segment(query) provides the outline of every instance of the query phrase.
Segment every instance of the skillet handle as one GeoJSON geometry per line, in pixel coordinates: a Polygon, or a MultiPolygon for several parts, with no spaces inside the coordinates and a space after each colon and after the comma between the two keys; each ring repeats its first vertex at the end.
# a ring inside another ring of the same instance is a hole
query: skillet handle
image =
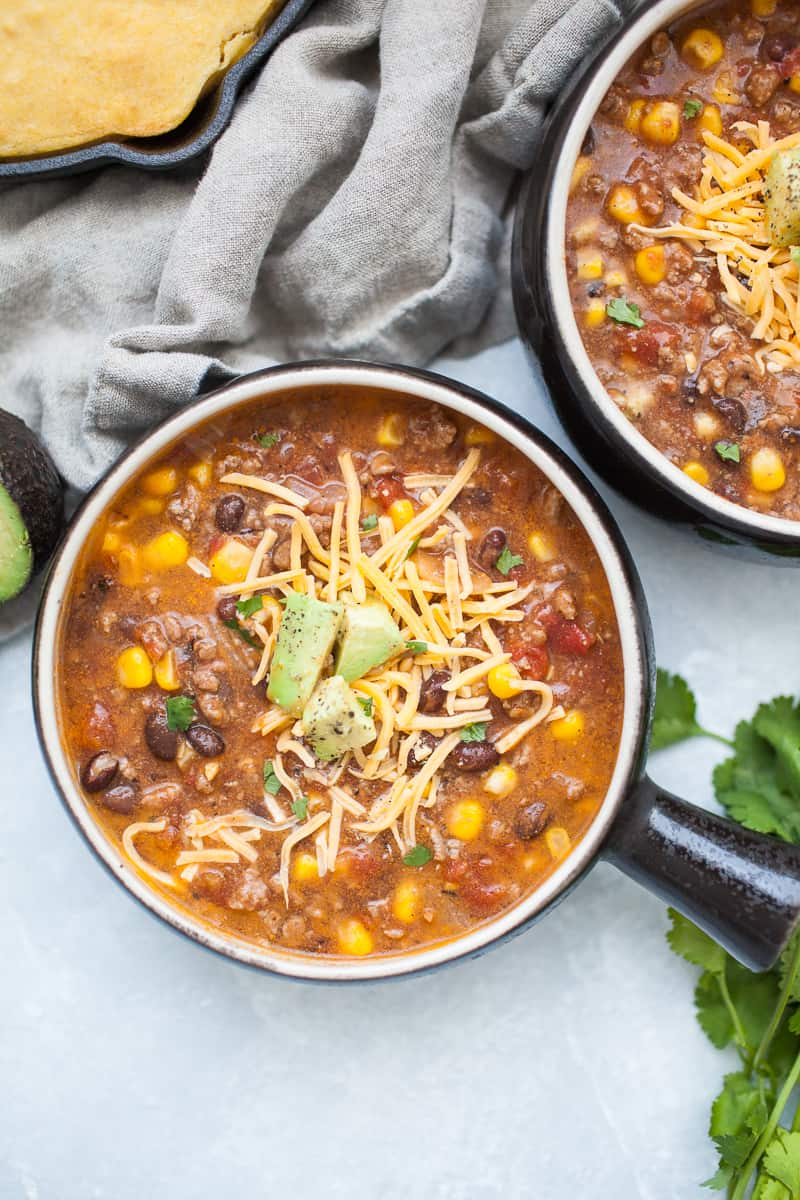
{"type": "Polygon", "coordinates": [[[643,777],[623,803],[603,853],[621,871],[670,904],[719,942],[733,957],[754,971],[768,970],[774,964],[800,920],[800,847],[750,830],[682,800],[643,777]]]}

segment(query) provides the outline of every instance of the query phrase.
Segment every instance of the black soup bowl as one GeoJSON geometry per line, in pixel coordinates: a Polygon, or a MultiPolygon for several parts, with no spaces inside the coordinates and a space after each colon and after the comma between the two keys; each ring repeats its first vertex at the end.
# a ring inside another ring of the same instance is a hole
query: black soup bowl
{"type": "Polygon", "coordinates": [[[691,479],[649,442],[611,399],[596,374],[581,337],[570,298],[565,257],[565,229],[570,180],[583,143],[599,105],[624,65],[654,34],[699,5],[685,0],[662,0],[639,7],[618,32],[597,48],[551,112],[536,165],[524,179],[517,201],[512,258],[513,295],[521,336],[539,359],[560,420],[588,463],[616,489],[653,515],[692,530],[713,544],[733,548],[743,557],[800,565],[800,523],[759,513],[720,497],[691,479]]]}
{"type": "Polygon", "coordinates": [[[448,379],[422,371],[344,361],[323,361],[276,367],[244,376],[182,409],[150,432],[111,468],[80,507],[51,566],[39,614],[34,645],[33,690],[38,733],[53,781],[74,823],[110,874],[151,912],[193,940],[239,962],[294,978],[332,982],[392,977],[428,969],[479,952],[526,927],[560,900],[603,857],[696,921],[744,963],[759,970],[772,965],[800,919],[800,848],[754,833],[670,795],[652,783],[644,773],[653,696],[654,668],[649,619],[638,577],[622,537],[603,501],[577,467],[538,429],[488,396],[448,379]],[[247,941],[221,932],[154,890],[93,817],[63,739],[59,697],[62,662],[59,648],[76,568],[93,526],[119,493],[145,467],[200,424],[257,401],[266,409],[306,397],[344,405],[357,392],[367,392],[379,404],[409,398],[436,404],[487,426],[522,452],[558,490],[587,533],[607,577],[619,631],[624,678],[623,721],[613,775],[600,809],[585,835],[545,881],[516,904],[457,938],[415,950],[359,958],[311,955],[247,941]]]}

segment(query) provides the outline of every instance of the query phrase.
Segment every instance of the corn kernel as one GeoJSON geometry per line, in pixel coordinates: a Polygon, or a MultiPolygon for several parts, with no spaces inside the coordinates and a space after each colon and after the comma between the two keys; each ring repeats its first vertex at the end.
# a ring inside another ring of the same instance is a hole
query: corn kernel
{"type": "Polygon", "coordinates": [[[545,834],[545,839],[549,852],[554,859],[559,859],[566,855],[571,849],[571,840],[567,831],[563,827],[555,826],[548,829],[545,834]]]}
{"type": "Polygon", "coordinates": [[[601,325],[606,319],[606,307],[604,302],[599,299],[594,299],[589,302],[585,311],[584,320],[587,327],[591,328],[595,328],[601,325]]]}
{"type": "Polygon", "coordinates": [[[415,515],[415,510],[412,502],[408,499],[398,499],[391,504],[388,510],[388,514],[391,519],[396,532],[411,522],[415,515]]]}
{"type": "Polygon", "coordinates": [[[601,256],[597,252],[590,250],[578,252],[576,257],[577,273],[578,278],[582,280],[592,280],[601,278],[603,273],[603,261],[601,256]]]}
{"type": "Polygon", "coordinates": [[[177,671],[175,652],[171,648],[162,657],[155,666],[154,673],[156,682],[161,689],[168,691],[173,691],[179,689],[180,683],[177,671]]]}
{"type": "Polygon", "coordinates": [[[380,446],[388,448],[395,447],[402,445],[405,439],[404,419],[400,413],[390,413],[384,417],[379,427],[377,435],[377,441],[380,446]]]}
{"type": "Polygon", "coordinates": [[[479,835],[484,823],[484,808],[478,801],[463,800],[456,803],[450,808],[447,814],[447,828],[451,836],[462,841],[472,841],[479,835]]]}
{"type": "Polygon", "coordinates": [[[630,104],[624,122],[625,129],[632,134],[637,135],[640,131],[642,115],[646,102],[642,99],[637,99],[630,104]]]}
{"type": "Polygon", "coordinates": [[[187,473],[191,479],[201,487],[205,488],[211,483],[213,473],[211,464],[209,462],[201,461],[188,468],[187,473]]]}
{"type": "Polygon", "coordinates": [[[634,261],[637,274],[644,283],[650,286],[655,286],[663,280],[666,272],[665,254],[663,245],[657,243],[645,247],[636,253],[634,261]]]}
{"type": "Polygon", "coordinates": [[[108,530],[105,534],[101,546],[102,552],[109,554],[115,554],[121,549],[122,541],[120,534],[112,530],[108,530]]]}
{"type": "Polygon", "coordinates": [[[643,138],[655,144],[672,144],[677,141],[680,131],[680,111],[677,104],[671,101],[656,101],[642,116],[640,131],[643,138]]]}
{"type": "Polygon", "coordinates": [[[395,918],[405,924],[411,924],[416,920],[421,910],[422,898],[421,888],[415,879],[405,879],[400,881],[395,889],[392,901],[392,911],[395,918]]]}
{"type": "Polygon", "coordinates": [[[722,41],[714,31],[703,28],[696,28],[685,39],[682,46],[682,53],[689,65],[699,70],[708,70],[719,62],[723,55],[724,49],[722,41]]]}
{"type": "Polygon", "coordinates": [[[755,452],[750,461],[750,473],[751,481],[756,490],[769,493],[778,490],[785,484],[786,474],[783,461],[776,451],[768,447],[764,447],[755,452]]]}
{"type": "Polygon", "coordinates": [[[713,97],[718,103],[728,105],[735,105],[739,103],[741,98],[735,89],[733,77],[729,71],[725,71],[720,74],[715,83],[713,91],[713,97]]]}
{"type": "Polygon", "coordinates": [[[165,503],[163,499],[156,497],[142,496],[131,506],[130,510],[131,516],[135,518],[143,516],[155,516],[160,514],[164,511],[165,503]]]}
{"type": "Polygon", "coordinates": [[[800,93],[800,75],[792,75],[789,80],[788,86],[790,90],[796,93],[800,93]]]}
{"type": "Polygon", "coordinates": [[[607,208],[610,215],[622,224],[643,223],[643,214],[639,206],[637,197],[632,188],[624,184],[618,184],[611,189],[607,203],[607,208]]]}
{"type": "Polygon", "coordinates": [[[175,490],[178,480],[178,474],[174,467],[161,467],[147,474],[141,481],[142,490],[150,497],[163,497],[169,495],[175,490]]]}
{"type": "Polygon", "coordinates": [[[501,763],[491,770],[484,783],[484,790],[495,797],[501,799],[509,795],[514,789],[517,783],[517,773],[514,768],[505,763],[501,763]]]}
{"type": "Polygon", "coordinates": [[[615,269],[606,273],[604,281],[609,288],[620,288],[625,286],[627,282],[627,276],[623,270],[615,269]]]}
{"type": "Polygon", "coordinates": [[[296,854],[293,859],[292,866],[292,877],[295,882],[302,883],[318,879],[319,875],[317,859],[315,854],[304,851],[296,854]]]}
{"type": "Polygon", "coordinates": [[[751,12],[754,17],[767,17],[773,15],[777,6],[777,0],[751,0],[751,12]]]}
{"type": "Polygon", "coordinates": [[[719,108],[715,105],[705,105],[702,111],[699,121],[699,127],[703,130],[707,131],[717,136],[721,136],[723,127],[721,114],[719,108]]]}
{"type": "Polygon", "coordinates": [[[208,762],[203,768],[203,773],[209,782],[213,782],[220,770],[220,764],[217,762],[208,762]]]}
{"type": "Polygon", "coordinates": [[[682,469],[685,474],[691,479],[702,486],[707,487],[710,480],[709,472],[703,464],[697,461],[693,460],[686,463],[682,469]]]}
{"type": "Polygon", "coordinates": [[[143,558],[146,565],[150,570],[157,571],[170,569],[181,565],[186,562],[189,555],[189,547],[185,537],[173,530],[168,530],[149,541],[143,548],[143,558]]]}
{"type": "Polygon", "coordinates": [[[710,413],[700,412],[695,414],[693,421],[694,429],[697,436],[704,441],[711,441],[718,436],[720,429],[719,423],[716,417],[710,413]]]}
{"type": "Polygon", "coordinates": [[[132,646],[123,651],[118,657],[116,666],[118,682],[127,689],[139,689],[149,686],[153,677],[153,669],[149,658],[144,650],[138,646],[132,646]]]}
{"type": "Polygon", "coordinates": [[[135,547],[128,545],[121,548],[118,555],[118,565],[119,579],[123,586],[133,587],[142,582],[143,575],[139,553],[135,547]]]}
{"type": "Polygon", "coordinates": [[[550,723],[550,731],[555,739],[562,742],[573,742],[578,740],[584,733],[585,722],[583,714],[578,710],[571,710],[563,717],[550,723]]]}
{"type": "Polygon", "coordinates": [[[224,543],[216,553],[211,557],[209,565],[213,578],[223,584],[242,582],[245,577],[252,558],[252,551],[241,542],[231,539],[224,543]]]}
{"type": "Polygon", "coordinates": [[[374,945],[372,936],[362,922],[356,918],[348,918],[339,925],[338,932],[338,940],[339,948],[342,953],[357,956],[368,955],[372,950],[374,945]]]}
{"type": "Polygon", "coordinates": [[[543,534],[537,531],[533,531],[529,536],[527,540],[529,549],[537,561],[542,563],[552,561],[556,556],[557,551],[552,542],[543,534]]]}
{"type": "Polygon", "coordinates": [[[468,446],[476,446],[490,444],[496,442],[496,436],[494,432],[487,428],[481,425],[471,425],[467,430],[465,436],[465,444],[468,446]]]}
{"type": "Polygon", "coordinates": [[[510,663],[506,662],[491,669],[487,676],[487,683],[490,691],[499,699],[508,699],[518,694],[522,689],[520,685],[522,681],[516,668],[510,663]]]}
{"type": "Polygon", "coordinates": [[[587,174],[591,167],[592,160],[588,156],[582,155],[577,158],[571,177],[569,191],[572,195],[580,184],[582,180],[587,174]]]}

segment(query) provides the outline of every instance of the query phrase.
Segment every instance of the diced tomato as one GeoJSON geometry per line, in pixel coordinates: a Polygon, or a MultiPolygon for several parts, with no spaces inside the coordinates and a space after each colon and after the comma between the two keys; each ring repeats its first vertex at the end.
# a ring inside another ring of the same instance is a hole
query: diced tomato
{"type": "Polygon", "coordinates": [[[115,733],[115,725],[109,709],[100,701],[94,701],[86,723],[87,741],[98,748],[107,747],[113,744],[115,733]]]}
{"type": "Polygon", "coordinates": [[[407,495],[401,476],[393,475],[381,476],[373,482],[370,489],[370,493],[375,500],[376,498],[387,510],[394,501],[407,495]]]}
{"type": "Polygon", "coordinates": [[[783,80],[787,81],[793,76],[800,73],[800,45],[787,53],[780,62],[778,68],[783,80]]]}
{"type": "Polygon", "coordinates": [[[348,846],[340,850],[337,860],[337,869],[341,869],[345,877],[355,882],[365,882],[375,877],[380,871],[382,866],[379,848],[374,843],[354,846],[348,846]]]}
{"type": "Polygon", "coordinates": [[[677,329],[660,322],[648,321],[644,328],[636,329],[626,327],[620,338],[620,352],[629,354],[643,364],[652,367],[658,366],[662,349],[668,348],[674,351],[677,346],[677,329]]]}
{"type": "Polygon", "coordinates": [[[511,654],[512,661],[522,676],[527,678],[540,680],[546,677],[549,667],[549,656],[546,646],[527,641],[521,637],[508,642],[505,648],[507,652],[511,654]]]}
{"type": "Polygon", "coordinates": [[[507,885],[493,878],[496,867],[491,859],[484,857],[476,860],[463,858],[447,860],[443,872],[445,880],[455,886],[455,894],[466,903],[473,913],[484,916],[497,911],[507,900],[507,885]]]}
{"type": "Polygon", "coordinates": [[[546,630],[549,644],[558,653],[582,656],[587,655],[595,643],[595,635],[582,628],[575,620],[568,620],[548,605],[544,605],[537,611],[536,620],[546,630]]]}

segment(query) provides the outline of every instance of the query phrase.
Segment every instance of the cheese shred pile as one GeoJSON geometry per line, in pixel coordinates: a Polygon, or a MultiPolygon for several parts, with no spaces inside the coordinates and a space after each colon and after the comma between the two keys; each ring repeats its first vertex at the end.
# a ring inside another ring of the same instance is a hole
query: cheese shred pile
{"type": "Polygon", "coordinates": [[[690,197],[675,186],[671,195],[689,215],[682,223],[656,228],[635,227],[654,237],[682,239],[697,253],[714,255],[727,305],[752,322],[751,338],[765,344],[754,353],[760,370],[775,373],[800,364],[800,294],[798,284],[798,263],[792,255],[793,247],[777,247],[771,243],[766,220],[763,192],[766,172],[775,153],[800,147],[800,132],[774,141],[768,121],[734,123],[733,128],[740,136],[740,146],[704,130],[702,134],[706,149],[696,197],[690,197]]]}
{"type": "MultiPolygon", "coordinates": [[[[265,791],[263,800],[269,819],[243,809],[208,819],[195,809],[185,821],[187,848],[177,855],[175,879],[153,867],[137,852],[132,839],[142,833],[158,831],[159,822],[130,825],[123,838],[127,852],[142,871],[174,886],[191,881],[205,864],[254,863],[258,856],[254,846],[264,832],[282,834],[279,879],[287,904],[292,851],[302,843],[312,844],[320,877],[335,870],[342,835],[348,827],[364,841],[389,831],[401,855],[415,847],[418,812],[436,804],[443,768],[466,726],[493,719],[486,677],[491,669],[510,660],[491,624],[519,624],[526,616],[525,602],[540,599],[535,582],[520,587],[515,580],[495,582],[471,564],[468,547],[473,535],[450,507],[477,470],[481,452],[473,447],[453,476],[406,475],[405,486],[418,489],[423,507],[397,532],[387,516],[363,525],[361,485],[349,452],[338,457],[347,499],[334,505],[329,548],[325,549],[304,510],[308,500],[260,477],[237,474],[221,480],[268,495],[264,515],[291,518],[291,567],[284,571],[261,574],[263,563],[277,536],[268,528],[256,548],[245,581],[218,587],[218,593],[245,599],[267,590],[286,596],[293,590],[330,602],[347,593],[356,600],[381,599],[390,610],[408,644],[409,651],[351,684],[375,721],[377,736],[370,748],[352,751],[333,763],[319,763],[304,742],[302,725],[276,705],[270,705],[257,717],[251,731],[277,737],[270,763],[281,792],[265,791]],[[422,686],[433,670],[448,670],[443,711],[431,715],[418,710],[422,686]],[[348,779],[369,783],[369,808],[346,789],[348,779]],[[370,554],[361,547],[369,539],[370,554]]],[[[535,694],[524,718],[509,721],[495,744],[500,754],[512,751],[538,725],[564,716],[548,682],[520,679],[518,690],[535,694]]],[[[255,685],[267,676],[283,612],[277,597],[262,595],[263,607],[249,617],[250,626],[263,648],[252,681],[255,685]]]]}

